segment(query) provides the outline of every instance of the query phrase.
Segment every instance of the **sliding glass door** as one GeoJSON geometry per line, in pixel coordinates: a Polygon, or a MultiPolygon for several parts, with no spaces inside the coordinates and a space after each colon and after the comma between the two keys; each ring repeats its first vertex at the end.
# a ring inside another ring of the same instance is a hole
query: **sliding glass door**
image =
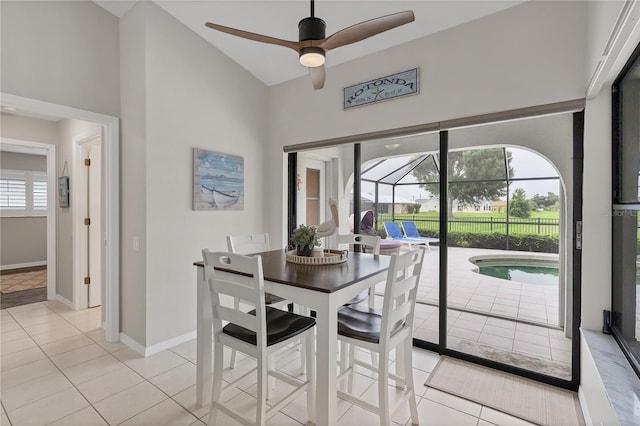
{"type": "Polygon", "coordinates": [[[570,293],[572,278],[567,255],[567,223],[571,223],[572,185],[571,160],[573,141],[573,114],[559,115],[449,130],[448,135],[448,241],[446,349],[462,357],[492,365],[502,365],[504,369],[569,381],[572,377],[571,329],[566,322],[567,297],[570,293]],[[556,158],[559,164],[553,163],[546,158],[556,158]],[[526,147],[537,147],[537,152],[526,147]]]}
{"type": "MultiPolygon", "coordinates": [[[[413,246],[397,238],[412,231],[422,238],[430,238],[417,297],[414,324],[414,342],[417,346],[568,388],[576,388],[579,376],[577,329],[578,324],[580,253],[574,244],[576,224],[581,218],[582,113],[571,112],[371,140],[363,140],[290,154],[289,193],[297,199],[292,209],[296,225],[308,220],[311,205],[319,223],[329,220],[328,198],[337,199],[339,208],[339,232],[376,234],[382,237],[381,255],[407,251],[413,246]],[[313,192],[309,188],[309,169],[318,183],[313,192]]],[[[323,238],[323,247],[337,248],[334,237],[323,238]]],[[[376,305],[382,306],[382,282],[376,289],[376,305]]]]}

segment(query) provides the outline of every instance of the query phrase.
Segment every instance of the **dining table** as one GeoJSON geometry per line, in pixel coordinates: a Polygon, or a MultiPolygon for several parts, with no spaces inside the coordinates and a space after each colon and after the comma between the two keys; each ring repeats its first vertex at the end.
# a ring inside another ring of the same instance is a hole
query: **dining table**
{"type": "MultiPolygon", "coordinates": [[[[338,350],[337,323],[338,310],[346,303],[361,292],[374,286],[385,279],[391,257],[350,251],[342,263],[317,265],[293,263],[288,261],[284,250],[273,250],[254,254],[261,256],[264,276],[264,291],[268,292],[315,311],[316,327],[316,425],[332,425],[337,423],[337,354],[338,350]]],[[[202,261],[194,262],[197,269],[197,357],[196,397],[198,405],[203,406],[209,402],[211,389],[212,371],[212,308],[209,287],[204,277],[204,265],[202,261]]],[[[221,271],[215,273],[230,273],[221,271]]]]}

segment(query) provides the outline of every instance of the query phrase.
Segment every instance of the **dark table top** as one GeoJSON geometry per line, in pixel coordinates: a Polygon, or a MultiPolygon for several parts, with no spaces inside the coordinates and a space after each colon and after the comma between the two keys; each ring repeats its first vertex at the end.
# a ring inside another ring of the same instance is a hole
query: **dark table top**
{"type": "MultiPolygon", "coordinates": [[[[372,276],[388,269],[391,257],[353,252],[349,253],[346,262],[330,265],[305,265],[286,262],[286,253],[282,250],[274,250],[255,254],[262,256],[263,272],[265,280],[313,290],[326,293],[331,293],[357,282],[372,276]]],[[[194,262],[194,265],[202,267],[204,262],[194,262]]]]}

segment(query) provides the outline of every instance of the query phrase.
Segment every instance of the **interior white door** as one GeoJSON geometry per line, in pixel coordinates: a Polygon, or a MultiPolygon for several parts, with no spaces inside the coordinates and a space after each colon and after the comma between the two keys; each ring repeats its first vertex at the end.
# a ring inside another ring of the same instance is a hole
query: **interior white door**
{"type": "Polygon", "coordinates": [[[86,217],[90,219],[90,223],[87,227],[86,252],[88,265],[87,274],[90,278],[90,282],[88,285],[88,307],[101,306],[102,267],[101,222],[101,139],[97,138],[83,144],[83,158],[90,160],[90,165],[86,167],[87,173],[87,196],[86,200],[87,212],[86,217]]]}

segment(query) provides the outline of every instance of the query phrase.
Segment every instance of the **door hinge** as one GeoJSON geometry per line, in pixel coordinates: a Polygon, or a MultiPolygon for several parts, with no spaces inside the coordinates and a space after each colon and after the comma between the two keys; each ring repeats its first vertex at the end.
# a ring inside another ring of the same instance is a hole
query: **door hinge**
{"type": "Polygon", "coordinates": [[[84,165],[86,166],[90,166],[91,164],[91,160],[89,158],[85,158],[87,159],[84,159],[84,165]]]}
{"type": "Polygon", "coordinates": [[[88,276],[84,277],[84,283],[85,285],[89,285],[90,283],[90,278],[91,277],[88,276]]]}
{"type": "Polygon", "coordinates": [[[90,226],[91,222],[91,219],[89,218],[85,218],[84,221],[84,225],[89,226],[90,226]]]}
{"type": "Polygon", "coordinates": [[[575,245],[577,250],[581,250],[582,248],[582,244],[583,226],[582,221],[576,221],[576,234],[575,245]]]}

